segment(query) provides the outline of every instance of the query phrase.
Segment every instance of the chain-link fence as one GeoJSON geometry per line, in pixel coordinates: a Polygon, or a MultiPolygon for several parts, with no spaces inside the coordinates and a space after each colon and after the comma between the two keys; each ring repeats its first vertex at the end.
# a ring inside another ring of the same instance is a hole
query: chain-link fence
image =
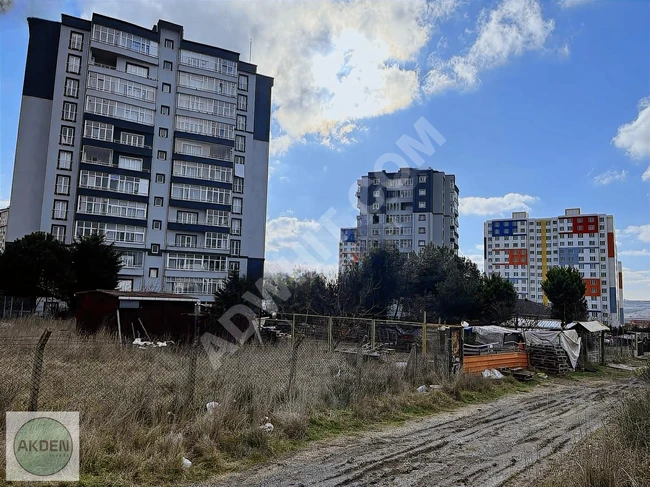
{"type": "Polygon", "coordinates": [[[308,317],[297,315],[287,323],[290,333],[282,332],[277,340],[266,340],[263,333],[256,334],[245,344],[213,350],[203,342],[182,346],[174,343],[140,342],[120,345],[116,336],[100,333],[88,336],[78,336],[73,321],[35,320],[36,325],[13,321],[0,326],[0,405],[7,411],[80,411],[82,448],[82,473],[94,473],[115,468],[117,472],[132,461],[122,457],[128,452],[163,442],[162,450],[210,457],[202,448],[212,448],[213,443],[233,455],[247,454],[227,449],[242,448],[241,431],[253,432],[251,441],[265,441],[254,434],[267,421],[291,438],[304,438],[309,421],[297,420],[321,411],[343,410],[355,404],[368,404],[417,389],[418,385],[442,383],[453,362],[450,329],[459,332],[460,328],[338,317],[308,317]]]}

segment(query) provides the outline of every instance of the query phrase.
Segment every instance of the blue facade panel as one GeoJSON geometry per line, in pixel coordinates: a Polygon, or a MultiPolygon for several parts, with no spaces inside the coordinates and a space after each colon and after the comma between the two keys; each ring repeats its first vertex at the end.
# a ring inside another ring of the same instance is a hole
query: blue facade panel
{"type": "Polygon", "coordinates": [[[618,310],[617,311],[616,300],[616,289],[615,287],[611,287],[609,288],[610,308],[610,314],[617,314],[618,310]]]}
{"type": "Polygon", "coordinates": [[[579,255],[583,248],[577,247],[573,247],[571,248],[560,248],[559,251],[559,260],[558,258],[559,265],[579,265],[579,255]]]}

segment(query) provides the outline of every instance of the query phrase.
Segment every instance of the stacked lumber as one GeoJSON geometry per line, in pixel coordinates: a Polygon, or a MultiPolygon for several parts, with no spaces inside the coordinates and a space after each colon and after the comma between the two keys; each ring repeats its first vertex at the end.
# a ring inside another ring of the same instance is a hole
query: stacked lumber
{"type": "Polygon", "coordinates": [[[529,354],[530,365],[536,369],[542,370],[548,374],[559,375],[563,375],[570,371],[570,367],[567,354],[560,345],[543,344],[545,345],[530,345],[526,347],[529,354]]]}

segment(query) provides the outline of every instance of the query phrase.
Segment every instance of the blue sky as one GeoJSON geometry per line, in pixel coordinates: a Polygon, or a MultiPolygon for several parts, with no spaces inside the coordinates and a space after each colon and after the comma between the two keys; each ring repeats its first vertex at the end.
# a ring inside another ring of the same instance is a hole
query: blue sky
{"type": "Polygon", "coordinates": [[[650,300],[650,23],[650,2],[641,1],[566,0],[473,2],[457,0],[390,2],[316,0],[312,2],[240,2],[235,9],[230,1],[97,0],[71,1],[17,1],[0,19],[0,203],[9,198],[27,40],[27,15],[58,19],[61,12],[88,17],[95,11],[150,27],[160,18],[185,25],[185,37],[242,52],[242,60],[248,60],[249,39],[253,38],[253,59],[261,72],[275,77],[272,151],[268,206],[267,259],[271,266],[282,263],[331,271],[336,267],[338,241],[333,228],[354,225],[356,210],[348,197],[359,176],[373,169],[379,156],[399,150],[395,144],[402,135],[416,137],[415,122],[423,116],[446,140],[424,165],[455,174],[461,195],[460,244],[462,253],[482,265],[483,221],[526,209],[532,217],[559,216],[567,207],[581,207],[584,212],[605,212],[615,215],[619,255],[625,267],[625,298],[650,300]]]}

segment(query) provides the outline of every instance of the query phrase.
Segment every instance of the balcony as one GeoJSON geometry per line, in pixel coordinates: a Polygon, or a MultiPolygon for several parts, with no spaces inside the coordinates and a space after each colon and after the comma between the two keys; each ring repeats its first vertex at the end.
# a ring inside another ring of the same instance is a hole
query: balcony
{"type": "Polygon", "coordinates": [[[200,157],[231,162],[234,160],[232,147],[225,146],[220,144],[204,143],[182,139],[176,139],[175,142],[174,152],[178,154],[182,154],[190,156],[200,157]]]}
{"type": "Polygon", "coordinates": [[[167,223],[173,223],[189,225],[199,225],[219,227],[223,227],[228,228],[230,223],[220,224],[214,219],[200,219],[178,218],[169,218],[167,223]]]}
{"type": "Polygon", "coordinates": [[[210,244],[204,244],[196,242],[189,242],[177,241],[166,244],[168,248],[183,249],[199,249],[214,250],[229,251],[229,245],[227,239],[225,245],[219,246],[214,245],[210,244]]]}
{"type": "Polygon", "coordinates": [[[93,59],[88,62],[89,66],[93,66],[118,72],[135,75],[153,81],[157,81],[157,78],[152,76],[148,73],[147,76],[142,76],[136,73],[127,71],[126,69],[119,69],[116,65],[104,63],[99,62],[93,59]]]}

